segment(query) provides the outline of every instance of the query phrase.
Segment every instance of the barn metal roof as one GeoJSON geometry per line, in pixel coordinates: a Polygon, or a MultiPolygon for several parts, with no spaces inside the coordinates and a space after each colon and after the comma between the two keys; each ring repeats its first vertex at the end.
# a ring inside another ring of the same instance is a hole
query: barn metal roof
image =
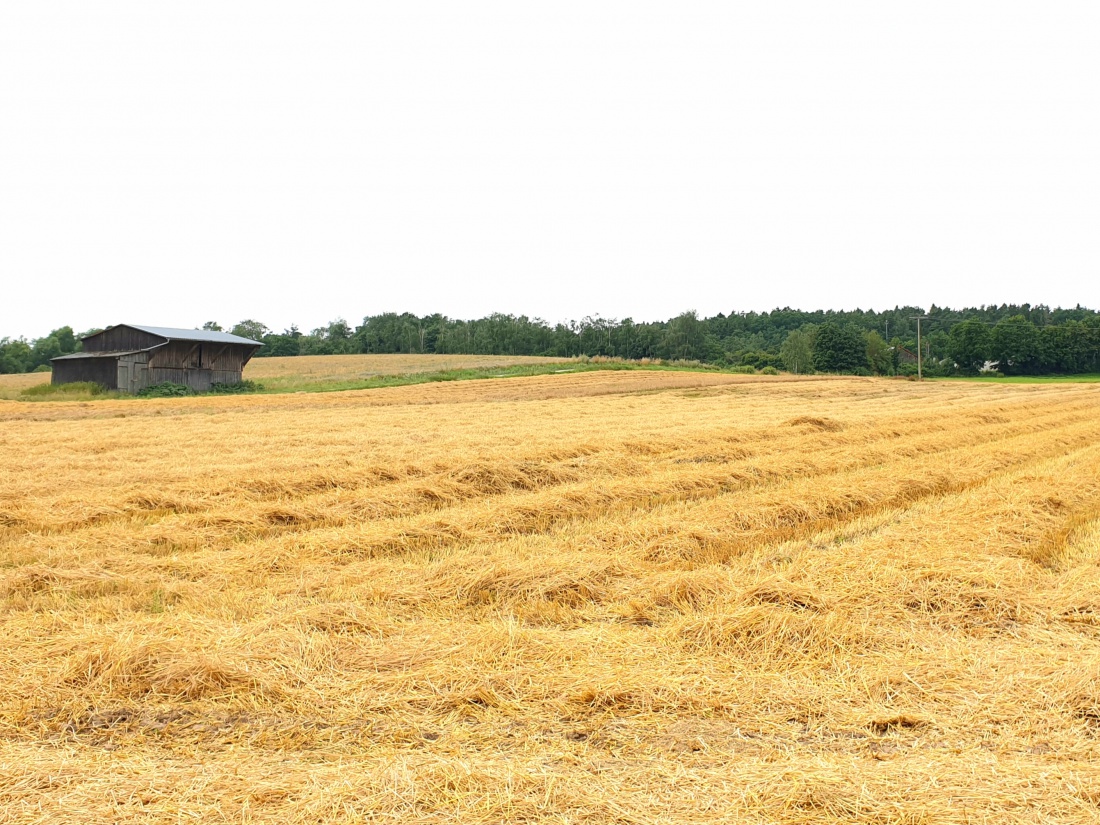
{"type": "Polygon", "coordinates": [[[128,351],[77,352],[56,357],[49,359],[52,361],[62,360],[81,359],[110,357],[116,357],[141,353],[145,350],[132,350],[128,351]]]}
{"type": "Polygon", "coordinates": [[[183,340],[218,343],[247,344],[262,346],[261,342],[224,332],[207,330],[185,329],[148,326],[133,324],[122,324],[118,326],[128,327],[173,340],[183,340]]]}

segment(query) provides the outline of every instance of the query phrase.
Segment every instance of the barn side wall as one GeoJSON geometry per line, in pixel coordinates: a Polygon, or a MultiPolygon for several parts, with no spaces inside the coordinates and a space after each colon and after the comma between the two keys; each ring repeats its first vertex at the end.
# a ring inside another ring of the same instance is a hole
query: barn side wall
{"type": "Polygon", "coordinates": [[[59,360],[52,363],[52,374],[51,383],[58,384],[87,381],[100,384],[112,390],[117,389],[118,361],[117,357],[103,357],[101,358],[84,358],[59,360]]]}
{"type": "Polygon", "coordinates": [[[236,373],[235,381],[239,381],[244,366],[256,348],[246,345],[174,340],[150,352],[150,369],[200,369],[236,373]]]}
{"type": "Polygon", "coordinates": [[[184,385],[198,392],[207,392],[214,383],[236,383],[241,381],[241,372],[191,368],[169,368],[161,367],[148,369],[148,381],[150,385],[167,382],[184,385]]]}
{"type": "Polygon", "coordinates": [[[83,351],[88,352],[132,351],[148,349],[164,342],[164,338],[125,326],[119,325],[84,339],[82,345],[83,351]]]}
{"type": "Polygon", "coordinates": [[[148,353],[142,352],[118,357],[118,373],[117,384],[120,391],[131,393],[136,393],[145,387],[149,385],[148,376],[148,353]]]}

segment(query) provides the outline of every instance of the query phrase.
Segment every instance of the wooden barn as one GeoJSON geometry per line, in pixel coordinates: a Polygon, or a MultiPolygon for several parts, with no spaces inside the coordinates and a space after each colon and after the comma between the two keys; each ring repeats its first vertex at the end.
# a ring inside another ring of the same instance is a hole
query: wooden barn
{"type": "Polygon", "coordinates": [[[165,382],[185,385],[196,391],[207,391],[215,383],[235,383],[241,381],[244,366],[261,346],[260,342],[219,331],[178,329],[121,324],[83,338],[83,351],[52,359],[52,384],[59,384],[83,381],[94,382],[122,392],[135,393],[145,387],[165,382]]]}

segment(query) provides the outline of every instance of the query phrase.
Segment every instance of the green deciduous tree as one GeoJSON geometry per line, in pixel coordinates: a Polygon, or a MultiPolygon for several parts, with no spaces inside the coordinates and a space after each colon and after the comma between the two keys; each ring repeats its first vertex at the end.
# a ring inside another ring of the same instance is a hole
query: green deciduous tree
{"type": "Polygon", "coordinates": [[[708,355],[707,329],[695,311],[687,311],[669,321],[664,356],[671,359],[702,360],[708,355]]]}
{"type": "Polygon", "coordinates": [[[812,345],[812,336],[809,330],[803,329],[797,329],[789,332],[780,349],[780,356],[784,366],[790,373],[803,374],[812,372],[814,368],[812,345]]]}
{"type": "Polygon", "coordinates": [[[892,373],[892,353],[889,345],[877,331],[872,330],[864,334],[865,346],[865,352],[867,363],[872,372],[879,375],[886,375],[892,373]]]}
{"type": "Polygon", "coordinates": [[[263,323],[249,319],[240,322],[233,327],[231,331],[232,334],[250,339],[256,341],[262,341],[265,335],[269,334],[270,330],[263,323]]]}
{"type": "Polygon", "coordinates": [[[265,337],[263,342],[265,346],[258,354],[271,357],[284,356],[296,356],[301,354],[298,337],[285,333],[283,334],[270,334],[265,337]]]}
{"type": "Polygon", "coordinates": [[[830,320],[819,327],[814,340],[813,359],[815,369],[822,372],[849,373],[868,369],[866,344],[859,328],[852,325],[841,326],[830,320]]]}
{"type": "Polygon", "coordinates": [[[1002,371],[1013,374],[1034,374],[1040,371],[1041,363],[1041,335],[1039,329],[1022,314],[1000,320],[993,328],[991,336],[992,357],[997,360],[1002,371]]]}
{"type": "Polygon", "coordinates": [[[967,320],[952,327],[949,333],[949,339],[947,347],[947,355],[957,366],[959,370],[966,374],[976,374],[991,357],[992,347],[992,333],[989,326],[977,320],[967,320]]]}
{"type": "Polygon", "coordinates": [[[64,326],[52,331],[49,335],[58,341],[62,354],[68,354],[77,351],[78,347],[78,342],[71,326],[64,326]]]}
{"type": "Polygon", "coordinates": [[[0,373],[21,373],[30,371],[33,367],[31,345],[25,340],[20,338],[14,340],[5,338],[0,340],[0,373]]]}
{"type": "Polygon", "coordinates": [[[32,348],[32,355],[30,369],[48,365],[51,359],[64,354],[62,348],[61,344],[55,336],[51,335],[46,337],[37,339],[32,348]]]}

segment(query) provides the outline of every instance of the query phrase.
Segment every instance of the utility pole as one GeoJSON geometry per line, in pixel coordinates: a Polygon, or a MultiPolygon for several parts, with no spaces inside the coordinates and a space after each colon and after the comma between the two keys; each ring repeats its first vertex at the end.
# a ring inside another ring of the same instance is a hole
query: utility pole
{"type": "Polygon", "coordinates": [[[921,333],[921,319],[926,319],[930,316],[911,316],[909,319],[917,321],[917,348],[918,370],[918,380],[923,380],[922,373],[921,333]]]}

